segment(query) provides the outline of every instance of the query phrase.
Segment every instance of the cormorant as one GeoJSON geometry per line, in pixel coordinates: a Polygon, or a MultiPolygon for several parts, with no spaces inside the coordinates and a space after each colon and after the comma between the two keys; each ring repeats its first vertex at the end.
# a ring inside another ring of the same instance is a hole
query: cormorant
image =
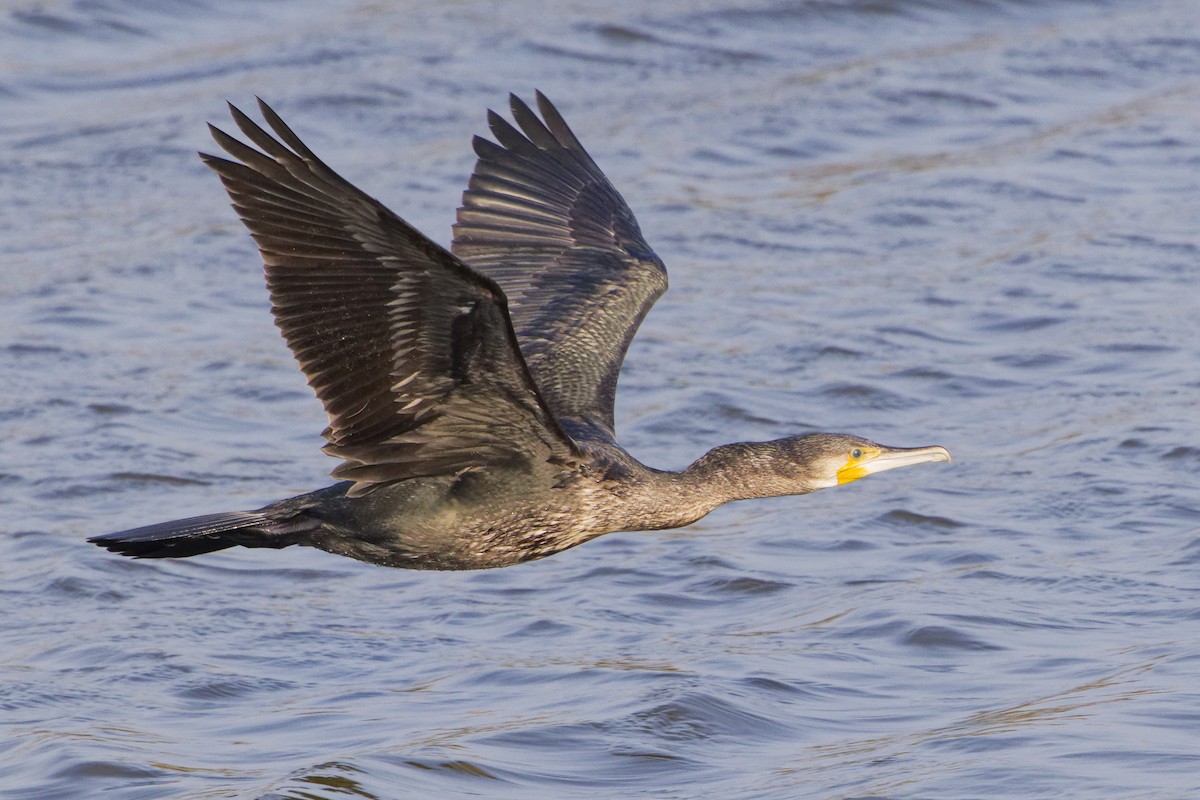
{"type": "Polygon", "coordinates": [[[343,460],[331,473],[341,483],[250,511],[205,515],[90,538],[113,552],[141,558],[185,557],[236,546],[278,548],[300,544],[386,566],[434,569],[494,568],[543,557],[613,531],[663,529],[687,525],[728,501],[813,492],[901,466],[951,459],[943,447],[891,448],[855,436],[821,433],[716,447],[680,473],[650,469],[626,453],[615,440],[613,410],[618,373],[628,345],[647,311],[668,286],[664,264],[648,246],[629,208],[549,101],[538,92],[540,117],[515,95],[510,97],[514,126],[492,111],[487,117],[495,142],[476,136],[473,143],[478,160],[457,216],[451,249],[445,250],[323,164],[265,102],[258,105],[274,137],[231,104],[232,119],[256,149],[210,125],[213,137],[234,160],[201,153],[202,160],[217,172],[261,253],[276,323],[329,416],[324,452],[343,460]]]}

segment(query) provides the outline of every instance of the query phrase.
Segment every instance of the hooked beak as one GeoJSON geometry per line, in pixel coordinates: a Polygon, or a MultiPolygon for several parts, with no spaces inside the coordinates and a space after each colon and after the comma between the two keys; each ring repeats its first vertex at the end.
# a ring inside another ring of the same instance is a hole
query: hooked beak
{"type": "Polygon", "coordinates": [[[893,469],[927,462],[938,461],[951,462],[951,456],[945,448],[940,446],[932,446],[912,448],[891,448],[881,446],[876,453],[866,452],[860,459],[848,461],[837,473],[838,484],[845,484],[873,474],[893,469]]]}

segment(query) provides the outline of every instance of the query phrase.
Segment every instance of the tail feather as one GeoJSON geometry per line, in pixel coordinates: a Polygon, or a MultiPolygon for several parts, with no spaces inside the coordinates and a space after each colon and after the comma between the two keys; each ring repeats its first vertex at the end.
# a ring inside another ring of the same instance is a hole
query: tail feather
{"type": "Polygon", "coordinates": [[[282,534],[293,528],[260,512],[227,512],[183,519],[92,537],[88,541],[116,553],[137,558],[176,558],[193,556],[239,545],[255,547],[282,548],[294,543],[293,539],[282,534]]]}

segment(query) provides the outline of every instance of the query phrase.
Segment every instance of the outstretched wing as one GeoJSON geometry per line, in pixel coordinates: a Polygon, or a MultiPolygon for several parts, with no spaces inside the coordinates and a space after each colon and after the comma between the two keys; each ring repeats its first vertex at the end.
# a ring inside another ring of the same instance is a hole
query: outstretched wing
{"type": "Polygon", "coordinates": [[[579,452],[544,403],[520,353],[500,287],[474,271],[323,164],[261,99],[260,108],[275,137],[230,105],[235,123],[258,150],[210,126],[217,143],[240,163],[201,153],[203,160],[217,172],[261,252],[276,323],[328,414],[325,452],[345,460],[332,476],[357,481],[350,494],[364,494],[376,485],[425,475],[444,474],[516,458],[568,464],[579,452]]]}
{"type": "Polygon", "coordinates": [[[538,91],[539,118],[522,100],[510,95],[511,111],[520,131],[492,111],[487,119],[498,144],[476,136],[473,143],[478,160],[459,209],[451,251],[466,263],[495,280],[508,296],[509,309],[524,358],[546,400],[560,420],[601,426],[610,438],[613,434],[613,407],[619,370],[629,344],[646,313],[667,287],[666,267],[646,243],[631,210],[578,141],[554,106],[538,91]]]}

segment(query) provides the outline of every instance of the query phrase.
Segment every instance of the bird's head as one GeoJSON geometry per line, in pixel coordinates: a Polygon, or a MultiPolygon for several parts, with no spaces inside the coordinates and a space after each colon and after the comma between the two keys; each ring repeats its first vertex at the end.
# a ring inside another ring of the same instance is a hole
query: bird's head
{"type": "Polygon", "coordinates": [[[949,452],[942,446],[930,446],[910,448],[898,448],[882,445],[857,436],[842,434],[817,433],[791,437],[776,441],[795,473],[795,478],[811,487],[809,491],[842,485],[879,472],[934,461],[952,461],[949,452]]]}
{"type": "Polygon", "coordinates": [[[898,448],[882,445],[860,437],[845,434],[813,433],[764,442],[748,442],[725,445],[714,448],[685,471],[686,478],[704,486],[721,485],[726,487],[718,504],[738,499],[803,494],[848,483],[878,472],[933,461],[951,461],[950,453],[941,446],[898,448]]]}

